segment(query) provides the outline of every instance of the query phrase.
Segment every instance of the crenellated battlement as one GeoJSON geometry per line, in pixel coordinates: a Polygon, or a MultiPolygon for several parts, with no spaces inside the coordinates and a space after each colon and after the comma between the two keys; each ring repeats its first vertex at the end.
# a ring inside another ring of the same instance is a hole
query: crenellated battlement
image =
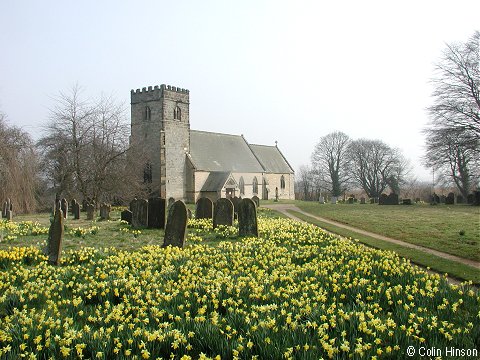
{"type": "Polygon", "coordinates": [[[141,89],[131,90],[131,94],[139,94],[153,92],[166,91],[164,90],[180,93],[189,94],[189,90],[169,85],[161,84],[160,86],[156,85],[152,87],[153,86],[144,87],[141,89]]]}

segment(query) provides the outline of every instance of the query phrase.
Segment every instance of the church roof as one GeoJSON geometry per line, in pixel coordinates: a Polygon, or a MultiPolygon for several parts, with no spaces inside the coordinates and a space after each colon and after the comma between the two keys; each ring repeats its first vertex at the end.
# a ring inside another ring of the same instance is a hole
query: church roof
{"type": "Polygon", "coordinates": [[[198,170],[221,172],[256,172],[260,173],[265,171],[257,159],[243,136],[216,133],[194,130],[190,130],[190,157],[194,167],[198,170]]]}
{"type": "Polygon", "coordinates": [[[211,172],[207,178],[201,190],[203,192],[207,192],[216,191],[220,190],[227,185],[231,185],[238,189],[238,185],[233,177],[231,177],[231,172],[211,172]]]}
{"type": "Polygon", "coordinates": [[[250,147],[261,164],[267,173],[293,173],[293,170],[283,155],[280,151],[277,146],[255,145],[251,144],[250,147]]]}

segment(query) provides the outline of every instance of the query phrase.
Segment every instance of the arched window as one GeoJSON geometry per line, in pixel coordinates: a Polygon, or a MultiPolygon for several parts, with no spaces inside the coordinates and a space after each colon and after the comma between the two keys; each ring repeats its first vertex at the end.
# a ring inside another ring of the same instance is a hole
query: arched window
{"type": "Polygon", "coordinates": [[[283,175],[282,174],[280,181],[280,187],[282,190],[285,189],[286,185],[285,187],[285,179],[283,175]]]}
{"type": "Polygon", "coordinates": [[[149,163],[147,163],[144,168],[144,183],[152,183],[152,165],[149,163]]]}
{"type": "Polygon", "coordinates": [[[240,195],[244,195],[245,193],[245,185],[243,177],[240,177],[239,184],[240,195]]]}
{"type": "Polygon", "coordinates": [[[181,108],[180,110],[179,106],[176,106],[174,110],[174,119],[177,120],[181,120],[181,108]]]}
{"type": "Polygon", "coordinates": [[[144,116],[144,120],[145,120],[149,121],[151,118],[151,110],[149,106],[147,106],[145,107],[144,116]]]}
{"type": "Polygon", "coordinates": [[[253,178],[252,186],[253,190],[252,189],[253,194],[258,194],[258,181],[256,177],[253,178]]]}

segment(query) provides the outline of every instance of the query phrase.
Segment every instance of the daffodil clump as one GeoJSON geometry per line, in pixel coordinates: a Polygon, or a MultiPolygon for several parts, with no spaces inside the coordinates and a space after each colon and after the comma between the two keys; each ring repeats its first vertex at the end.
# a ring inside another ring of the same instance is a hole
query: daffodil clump
{"type": "Polygon", "coordinates": [[[88,227],[90,228],[77,227],[70,229],[68,233],[73,236],[80,237],[84,238],[85,236],[90,234],[93,235],[97,234],[99,231],[99,227],[94,225],[95,226],[88,227]]]}
{"type": "Polygon", "coordinates": [[[48,234],[49,228],[43,226],[37,222],[27,221],[17,222],[4,220],[0,220],[0,241],[5,241],[17,239],[20,236],[27,236],[31,235],[35,236],[48,234]]]}
{"type": "Polygon", "coordinates": [[[355,359],[406,358],[407,346],[435,348],[455,347],[464,349],[477,347],[480,336],[480,293],[470,284],[450,286],[442,276],[429,274],[393,253],[365,247],[352,240],[338,238],[312,226],[284,219],[262,218],[258,220],[261,237],[216,242],[214,246],[198,240],[200,236],[192,230],[197,226],[203,231],[210,225],[192,225],[185,249],[149,245],[132,252],[111,248],[100,250],[89,248],[66,252],[59,267],[49,265],[38,248],[11,248],[0,253],[0,358],[111,359],[171,359],[309,359],[350,358],[355,359]]]}

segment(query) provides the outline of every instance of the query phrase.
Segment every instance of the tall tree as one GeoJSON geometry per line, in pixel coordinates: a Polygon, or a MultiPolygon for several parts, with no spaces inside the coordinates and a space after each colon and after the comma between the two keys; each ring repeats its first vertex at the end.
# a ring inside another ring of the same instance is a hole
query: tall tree
{"type": "Polygon", "coordinates": [[[136,164],[127,162],[135,157],[127,157],[129,128],[125,120],[125,108],[110,97],[101,97],[94,101],[87,101],[82,98],[80,89],[77,84],[67,93],[60,92],[54,108],[50,111],[50,120],[45,129],[45,135],[39,140],[38,145],[43,149],[45,169],[57,193],[69,197],[80,196],[84,198],[90,197],[96,201],[110,201],[123,198],[127,199],[141,190],[138,179],[132,175],[137,172],[132,171],[136,164]]]}
{"type": "Polygon", "coordinates": [[[351,142],[348,148],[349,169],[350,169],[353,181],[364,190],[369,197],[374,198],[378,198],[388,186],[392,192],[398,192],[400,184],[404,182],[405,176],[408,171],[408,163],[398,149],[393,149],[386,144],[379,140],[359,139],[351,142]]]}
{"type": "Polygon", "coordinates": [[[311,157],[312,164],[314,169],[318,169],[318,173],[323,174],[322,178],[329,192],[334,196],[338,197],[346,191],[349,178],[347,168],[348,159],[347,156],[347,150],[350,143],[350,138],[343,132],[336,131],[322,137],[316,145],[311,157]]]}
{"type": "Polygon", "coordinates": [[[426,148],[425,163],[427,167],[434,168],[442,176],[450,179],[464,196],[478,184],[479,168],[477,160],[480,156],[480,32],[476,31],[472,37],[465,43],[448,44],[440,61],[436,66],[436,72],[432,82],[435,88],[433,94],[434,104],[428,108],[430,119],[429,125],[424,131],[426,138],[426,148]]]}
{"type": "Polygon", "coordinates": [[[15,126],[9,125],[5,114],[0,113],[0,185],[0,202],[10,197],[14,205],[14,211],[25,213],[34,211],[37,205],[36,194],[39,182],[38,171],[38,156],[35,150],[33,141],[28,133],[15,126]]]}

